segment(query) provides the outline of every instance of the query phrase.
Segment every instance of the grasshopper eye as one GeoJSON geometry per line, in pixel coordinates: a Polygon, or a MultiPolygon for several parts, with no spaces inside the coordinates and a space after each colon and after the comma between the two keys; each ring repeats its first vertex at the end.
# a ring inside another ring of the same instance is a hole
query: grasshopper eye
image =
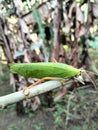
{"type": "Polygon", "coordinates": [[[84,69],[80,69],[80,75],[81,75],[86,72],[84,69]]]}

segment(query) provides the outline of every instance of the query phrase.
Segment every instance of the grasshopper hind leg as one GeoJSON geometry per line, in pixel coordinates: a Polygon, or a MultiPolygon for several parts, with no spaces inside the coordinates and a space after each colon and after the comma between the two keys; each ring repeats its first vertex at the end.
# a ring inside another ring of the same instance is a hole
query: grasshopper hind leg
{"type": "Polygon", "coordinates": [[[52,80],[58,80],[58,78],[50,77],[47,77],[40,79],[36,82],[27,87],[26,86],[23,90],[23,92],[27,99],[28,97],[29,99],[29,89],[30,89],[35,86],[45,81],[52,80]]]}

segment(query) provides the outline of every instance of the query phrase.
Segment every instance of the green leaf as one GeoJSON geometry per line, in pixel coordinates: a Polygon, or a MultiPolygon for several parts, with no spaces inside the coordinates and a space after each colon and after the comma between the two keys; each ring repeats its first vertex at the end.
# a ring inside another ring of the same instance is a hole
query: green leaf
{"type": "Polygon", "coordinates": [[[33,8],[32,12],[35,19],[38,24],[40,35],[40,36],[44,41],[45,37],[46,37],[44,28],[41,18],[37,9],[33,7],[33,8]]]}
{"type": "Polygon", "coordinates": [[[82,2],[83,4],[84,0],[76,0],[76,2],[81,4],[82,2]]]}

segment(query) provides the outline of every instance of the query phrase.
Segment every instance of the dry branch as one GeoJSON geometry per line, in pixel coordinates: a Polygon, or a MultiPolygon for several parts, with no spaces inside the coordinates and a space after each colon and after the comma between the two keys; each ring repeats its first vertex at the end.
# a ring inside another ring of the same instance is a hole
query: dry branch
{"type": "MultiPolygon", "coordinates": [[[[42,83],[31,88],[32,89],[28,89],[29,91],[29,98],[31,98],[32,97],[46,92],[59,87],[61,86],[61,82],[59,81],[47,81],[49,82],[42,83]]],[[[11,94],[0,97],[0,107],[4,108],[5,106],[18,102],[27,98],[24,93],[22,89],[21,91],[15,92],[11,94]]]]}

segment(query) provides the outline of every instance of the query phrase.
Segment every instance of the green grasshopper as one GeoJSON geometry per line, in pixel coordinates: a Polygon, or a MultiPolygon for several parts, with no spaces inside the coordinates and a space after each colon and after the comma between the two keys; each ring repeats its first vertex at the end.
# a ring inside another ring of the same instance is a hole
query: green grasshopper
{"type": "Polygon", "coordinates": [[[61,63],[45,62],[40,62],[38,63],[16,63],[10,64],[10,68],[11,72],[19,74],[27,78],[31,77],[32,78],[40,78],[49,77],[62,78],[66,79],[68,78],[72,78],[72,77],[80,75],[83,70],[75,68],[72,66],[65,64],[61,63]]]}
{"type": "Polygon", "coordinates": [[[11,72],[19,74],[27,78],[31,77],[32,78],[43,78],[42,81],[44,80],[53,79],[59,79],[57,78],[61,79],[59,78],[64,79],[68,79],[79,76],[80,74],[81,76],[81,72],[85,71],[80,69],[75,68],[72,66],[66,64],[60,63],[46,62],[48,63],[42,62],[38,62],[40,63],[14,63],[10,65],[10,68],[11,72]]]}
{"type": "Polygon", "coordinates": [[[81,74],[84,73],[87,75],[93,84],[96,90],[97,90],[97,88],[95,84],[87,74],[85,70],[75,68],[72,66],[66,64],[60,63],[46,62],[48,63],[42,62],[38,62],[40,63],[16,63],[10,64],[10,68],[11,72],[19,74],[27,78],[31,77],[32,78],[37,78],[41,79],[39,80],[33,84],[28,87],[25,87],[23,90],[24,93],[27,98],[28,98],[29,94],[29,88],[30,88],[46,80],[57,80],[61,79],[60,80],[62,84],[70,80],[70,79],[74,79],[77,80],[83,84],[84,84],[83,79],[81,74]],[[25,91],[26,90],[28,91],[25,91]]]}

